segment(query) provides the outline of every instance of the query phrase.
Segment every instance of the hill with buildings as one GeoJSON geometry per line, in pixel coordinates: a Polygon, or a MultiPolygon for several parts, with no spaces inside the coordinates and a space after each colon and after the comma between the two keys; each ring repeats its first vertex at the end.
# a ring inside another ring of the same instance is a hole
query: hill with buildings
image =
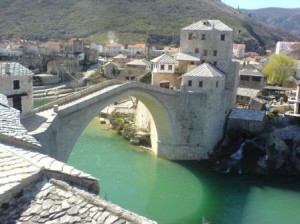
{"type": "Polygon", "coordinates": [[[241,10],[246,13],[251,17],[260,21],[267,24],[273,25],[290,32],[293,34],[298,35],[300,34],[300,8],[288,9],[290,8],[262,8],[264,9],[248,10],[241,10]]]}
{"type": "Polygon", "coordinates": [[[238,11],[224,4],[219,0],[87,0],[83,1],[79,0],[2,0],[0,3],[0,27],[2,38],[18,36],[28,39],[48,40],[49,39],[67,39],[71,37],[84,37],[91,41],[95,41],[104,43],[112,40],[121,42],[127,44],[137,42],[147,42],[150,44],[179,44],[179,38],[180,28],[202,19],[217,19],[222,21],[234,29],[235,33],[235,41],[247,43],[248,50],[257,49],[259,45],[265,47],[274,46],[274,43],[280,40],[295,40],[295,37],[287,32],[273,27],[266,26],[250,17],[246,14],[238,11]]]}

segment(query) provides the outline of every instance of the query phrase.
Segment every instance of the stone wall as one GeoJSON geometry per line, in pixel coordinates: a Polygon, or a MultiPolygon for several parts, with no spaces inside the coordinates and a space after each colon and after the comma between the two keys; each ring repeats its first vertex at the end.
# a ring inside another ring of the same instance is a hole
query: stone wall
{"type": "Polygon", "coordinates": [[[180,87],[180,80],[177,79],[179,76],[173,73],[153,73],[152,75],[152,79],[151,84],[157,86],[159,86],[161,81],[169,81],[170,88],[171,87],[176,87],[178,90],[180,87]]]}
{"type": "Polygon", "coordinates": [[[42,81],[42,85],[47,85],[56,84],[60,82],[61,81],[59,75],[42,74],[41,74],[37,75],[36,76],[36,77],[40,77],[42,81]]]}
{"type": "Polygon", "coordinates": [[[0,86],[0,91],[7,96],[8,96],[8,100],[9,106],[13,107],[13,96],[16,95],[21,94],[25,94],[27,95],[21,96],[22,104],[22,113],[28,113],[32,111],[33,103],[33,94],[32,79],[32,75],[22,75],[20,76],[14,75],[10,76],[3,76],[1,77],[0,86]],[[19,80],[20,82],[20,89],[14,89],[13,82],[15,80],[19,80]]]}

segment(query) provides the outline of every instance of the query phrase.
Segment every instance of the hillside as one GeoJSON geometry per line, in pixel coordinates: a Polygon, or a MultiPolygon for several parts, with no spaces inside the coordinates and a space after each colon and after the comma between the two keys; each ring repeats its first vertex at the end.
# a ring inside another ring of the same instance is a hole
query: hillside
{"type": "Polygon", "coordinates": [[[296,35],[300,35],[300,8],[291,9],[285,8],[262,8],[264,9],[248,10],[241,10],[248,14],[253,18],[258,20],[264,23],[272,25],[279,27],[296,35]]]}
{"type": "Polygon", "coordinates": [[[223,4],[220,0],[83,0],[0,0],[0,28],[2,37],[20,36],[29,39],[37,39],[41,40],[56,39],[65,39],[76,36],[79,37],[84,37],[91,41],[96,41],[104,43],[112,39],[125,43],[146,42],[156,44],[158,43],[162,44],[179,43],[179,38],[180,28],[204,18],[211,19],[218,19],[235,29],[235,41],[240,42],[245,41],[251,49],[257,49],[259,45],[267,47],[273,46],[276,41],[281,40],[295,40],[295,37],[284,31],[271,27],[266,26],[254,20],[247,15],[239,12],[228,6],[223,4]]]}

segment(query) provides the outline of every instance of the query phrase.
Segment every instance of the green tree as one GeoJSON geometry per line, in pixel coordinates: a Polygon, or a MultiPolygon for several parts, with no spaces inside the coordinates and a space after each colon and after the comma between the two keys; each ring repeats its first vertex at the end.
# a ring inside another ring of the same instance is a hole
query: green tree
{"type": "Polygon", "coordinates": [[[277,55],[277,54],[271,56],[266,64],[263,69],[263,72],[267,77],[269,83],[279,85],[279,86],[283,86],[286,80],[290,77],[295,75],[296,73],[296,63],[293,58],[289,57],[285,55],[277,55]]]}

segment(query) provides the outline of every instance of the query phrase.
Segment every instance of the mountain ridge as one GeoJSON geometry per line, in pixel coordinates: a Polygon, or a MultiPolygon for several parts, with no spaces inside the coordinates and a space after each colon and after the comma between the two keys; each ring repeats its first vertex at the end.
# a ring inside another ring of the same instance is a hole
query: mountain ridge
{"type": "Polygon", "coordinates": [[[252,10],[244,9],[240,10],[246,13],[251,17],[260,21],[263,23],[268,24],[279,27],[280,28],[289,32],[290,32],[295,35],[300,35],[300,8],[283,8],[270,7],[266,8],[252,10]]]}
{"type": "Polygon", "coordinates": [[[180,29],[194,22],[204,19],[218,19],[234,29],[235,35],[235,41],[238,43],[247,43],[248,50],[260,48],[259,46],[266,48],[273,46],[276,41],[283,40],[291,41],[296,39],[296,37],[282,30],[268,26],[256,21],[245,13],[237,11],[231,7],[224,4],[219,0],[87,0],[83,1],[79,0],[2,0],[0,3],[0,22],[1,36],[5,38],[15,36],[19,36],[29,39],[36,39],[40,40],[57,39],[61,40],[73,37],[83,37],[90,41],[95,41],[101,43],[106,43],[112,39],[127,44],[141,42],[146,42],[150,44],[179,44],[180,29]]]}

